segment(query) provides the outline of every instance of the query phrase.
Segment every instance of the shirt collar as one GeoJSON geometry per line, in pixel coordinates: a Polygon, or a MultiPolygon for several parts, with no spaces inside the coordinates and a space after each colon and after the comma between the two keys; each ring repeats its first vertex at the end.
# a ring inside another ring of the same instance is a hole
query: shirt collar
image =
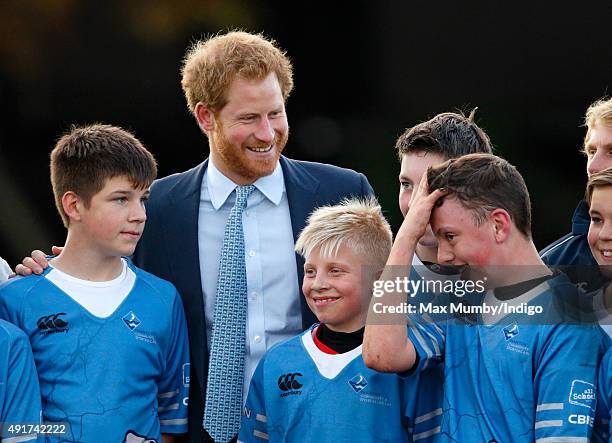
{"type": "MultiPolygon", "coordinates": [[[[216,211],[225,203],[227,199],[238,185],[228,178],[216,167],[211,158],[208,163],[208,167],[206,177],[206,183],[213,207],[216,211]]],[[[280,162],[277,162],[277,166],[271,175],[258,178],[253,184],[264,196],[274,204],[278,206],[281,201],[282,195],[285,190],[284,179],[280,162]]]]}

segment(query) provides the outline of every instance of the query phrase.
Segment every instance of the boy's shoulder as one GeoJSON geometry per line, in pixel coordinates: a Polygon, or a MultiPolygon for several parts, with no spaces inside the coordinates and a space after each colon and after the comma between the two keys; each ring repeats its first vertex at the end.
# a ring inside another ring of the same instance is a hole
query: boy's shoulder
{"type": "Polygon", "coordinates": [[[28,296],[42,284],[46,281],[44,276],[46,272],[41,275],[37,275],[33,274],[29,276],[17,276],[5,281],[0,284],[0,298],[14,298],[28,296]]]}
{"type": "Polygon", "coordinates": [[[0,319],[0,346],[4,349],[13,347],[17,344],[22,344],[29,343],[26,334],[20,329],[16,326],[4,320],[0,319]]]}
{"type": "Polygon", "coordinates": [[[287,361],[287,357],[291,356],[295,357],[305,353],[305,349],[302,343],[302,338],[304,334],[311,333],[311,327],[309,329],[293,337],[275,344],[266,352],[262,358],[262,363],[280,362],[287,361]]]}

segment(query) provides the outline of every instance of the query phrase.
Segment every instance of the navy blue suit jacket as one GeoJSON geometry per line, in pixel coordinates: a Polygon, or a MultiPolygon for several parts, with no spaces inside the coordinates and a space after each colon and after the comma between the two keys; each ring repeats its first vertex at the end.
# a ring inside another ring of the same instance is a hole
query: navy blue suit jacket
{"type": "MultiPolygon", "coordinates": [[[[190,345],[191,367],[189,413],[189,440],[196,442],[202,441],[202,422],[209,357],[204,314],[204,304],[201,283],[198,243],[198,221],[201,185],[204,173],[208,164],[207,160],[193,169],[157,180],[153,184],[150,198],[147,204],[147,220],[145,230],[134,255],[134,262],[141,268],[173,283],[181,294],[187,319],[190,345]]],[[[354,171],[324,164],[292,160],[282,156],[280,160],[284,177],[293,232],[295,240],[304,227],[308,215],[318,206],[337,203],[347,196],[373,196],[373,191],[365,176],[354,171]]],[[[302,296],[302,321],[304,329],[314,323],[315,319],[302,296]]],[[[300,289],[303,276],[303,259],[296,255],[296,260],[300,289]]]]}

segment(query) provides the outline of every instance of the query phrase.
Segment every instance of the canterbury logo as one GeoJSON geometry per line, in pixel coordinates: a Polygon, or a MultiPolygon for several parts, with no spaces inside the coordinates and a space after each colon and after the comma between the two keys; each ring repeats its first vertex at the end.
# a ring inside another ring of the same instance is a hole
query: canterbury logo
{"type": "Polygon", "coordinates": [[[60,317],[67,314],[62,312],[60,313],[44,316],[37,320],[37,325],[40,330],[52,330],[56,329],[65,328],[69,323],[65,321],[60,317]]]}
{"type": "Polygon", "coordinates": [[[291,373],[285,374],[280,376],[278,380],[278,385],[280,389],[284,391],[288,391],[294,389],[299,389],[304,385],[297,380],[296,381],[296,377],[300,377],[303,375],[298,372],[296,373],[291,373]]]}

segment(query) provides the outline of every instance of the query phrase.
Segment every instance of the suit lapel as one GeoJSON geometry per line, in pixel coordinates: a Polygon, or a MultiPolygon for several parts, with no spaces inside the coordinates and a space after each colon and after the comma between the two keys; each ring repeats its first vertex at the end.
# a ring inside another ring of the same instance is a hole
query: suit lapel
{"type": "Polygon", "coordinates": [[[173,221],[167,225],[167,240],[168,256],[172,258],[170,265],[174,283],[184,299],[185,312],[190,328],[190,343],[192,367],[194,374],[200,377],[207,373],[208,354],[204,314],[204,308],[199,259],[198,226],[201,184],[208,160],[184,173],[167,195],[171,205],[166,206],[173,212],[169,215],[173,221]]]}
{"type": "MultiPolygon", "coordinates": [[[[294,240],[294,243],[305,226],[306,220],[314,208],[318,207],[317,196],[316,192],[319,186],[319,181],[297,162],[281,156],[280,160],[286,189],[294,240]]],[[[302,321],[304,330],[317,320],[308,307],[304,297],[300,297],[302,312],[302,321]]],[[[298,277],[299,290],[301,295],[301,287],[304,275],[303,267],[304,261],[302,257],[296,254],[296,261],[298,277]]]]}

